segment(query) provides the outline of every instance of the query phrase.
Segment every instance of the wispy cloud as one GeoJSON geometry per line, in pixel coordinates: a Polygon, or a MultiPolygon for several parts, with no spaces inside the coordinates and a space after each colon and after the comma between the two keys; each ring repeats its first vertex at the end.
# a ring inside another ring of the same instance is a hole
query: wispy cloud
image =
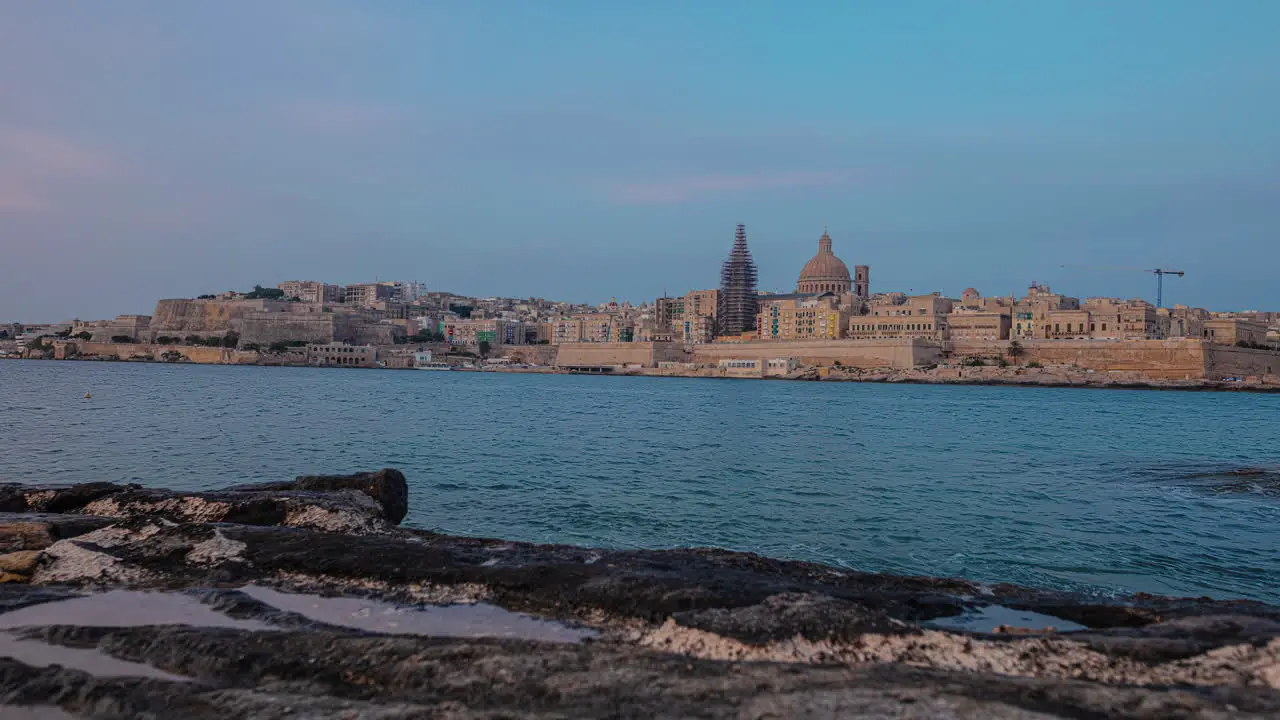
{"type": "Polygon", "coordinates": [[[797,172],[763,173],[740,175],[699,176],[652,183],[624,183],[613,186],[610,191],[610,198],[618,203],[638,205],[653,204],[679,204],[710,195],[795,187],[808,187],[841,185],[851,181],[848,173],[830,172],[797,171],[797,172]]]}
{"type": "Polygon", "coordinates": [[[294,101],[282,105],[277,112],[280,121],[293,129],[309,133],[330,134],[360,134],[381,132],[397,124],[402,116],[396,108],[381,104],[350,101],[294,101]]]}
{"type": "Polygon", "coordinates": [[[11,214],[44,212],[54,205],[52,198],[72,184],[98,181],[119,176],[119,163],[105,153],[86,146],[68,138],[46,132],[0,126],[0,213],[11,214]]]}

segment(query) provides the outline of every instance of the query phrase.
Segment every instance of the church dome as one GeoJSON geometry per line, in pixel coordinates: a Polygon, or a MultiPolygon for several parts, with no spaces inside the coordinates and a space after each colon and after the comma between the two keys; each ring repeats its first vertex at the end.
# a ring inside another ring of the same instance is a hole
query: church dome
{"type": "Polygon", "coordinates": [[[846,264],[832,253],[832,239],[825,230],[819,241],[819,252],[802,268],[797,285],[797,293],[814,293],[831,292],[842,294],[850,291],[851,283],[851,276],[846,264]]]}

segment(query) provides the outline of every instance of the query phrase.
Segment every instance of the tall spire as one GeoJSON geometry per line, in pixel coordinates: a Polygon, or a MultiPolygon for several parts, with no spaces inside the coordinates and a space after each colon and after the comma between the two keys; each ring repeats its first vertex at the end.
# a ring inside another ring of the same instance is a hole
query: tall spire
{"type": "Polygon", "coordinates": [[[736,230],[734,244],[727,260],[722,264],[721,283],[717,310],[719,330],[722,334],[736,334],[755,329],[757,306],[757,295],[756,290],[757,270],[747,245],[745,226],[739,223],[736,230]]]}

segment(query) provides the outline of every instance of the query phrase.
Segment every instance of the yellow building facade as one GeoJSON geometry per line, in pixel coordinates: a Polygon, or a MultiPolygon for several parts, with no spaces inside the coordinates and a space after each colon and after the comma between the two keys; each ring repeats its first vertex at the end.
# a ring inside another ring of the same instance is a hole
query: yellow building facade
{"type": "Polygon", "coordinates": [[[839,339],[843,337],[848,315],[829,302],[803,302],[791,299],[764,302],[757,316],[757,336],[764,340],[790,340],[839,339]]]}

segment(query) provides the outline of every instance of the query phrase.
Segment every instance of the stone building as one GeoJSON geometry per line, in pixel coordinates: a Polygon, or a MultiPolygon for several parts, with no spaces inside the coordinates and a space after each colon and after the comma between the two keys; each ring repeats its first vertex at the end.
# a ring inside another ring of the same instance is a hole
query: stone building
{"type": "Polygon", "coordinates": [[[838,296],[849,294],[864,299],[869,298],[869,266],[856,266],[855,273],[851,276],[846,264],[833,253],[832,240],[826,229],[819,239],[818,253],[805,264],[797,280],[796,293],[803,294],[833,293],[838,296]]]}
{"type": "Polygon", "coordinates": [[[343,343],[327,343],[325,344],[312,344],[307,347],[307,360],[309,364],[321,366],[359,367],[371,368],[377,366],[378,355],[376,347],[368,345],[360,346],[354,346],[343,343]]]}
{"type": "Polygon", "coordinates": [[[551,338],[551,323],[533,321],[524,324],[525,344],[531,345],[542,344],[550,344],[551,338]]]}
{"type": "Polygon", "coordinates": [[[1167,311],[1162,311],[1151,304],[1139,299],[1124,300],[1113,298],[1087,298],[1083,304],[1083,309],[1088,312],[1088,330],[1086,334],[1073,336],[1101,339],[1136,340],[1153,339],[1164,339],[1169,337],[1171,314],[1167,311]]]}
{"type": "Polygon", "coordinates": [[[284,292],[286,298],[297,298],[303,302],[310,303],[333,304],[342,301],[342,287],[318,281],[286,281],[277,285],[278,289],[284,292]]]}
{"type": "Polygon", "coordinates": [[[1168,331],[1168,337],[1174,338],[1178,337],[1197,338],[1203,338],[1204,322],[1213,318],[1207,310],[1180,305],[1176,305],[1170,309],[1160,308],[1156,311],[1167,317],[1168,331]]]}
{"type": "Polygon", "coordinates": [[[947,339],[954,341],[997,341],[1010,339],[1011,315],[1007,312],[992,312],[962,308],[955,309],[946,319],[946,329],[947,339]]]}
{"type": "Polygon", "coordinates": [[[604,343],[621,341],[621,326],[616,315],[609,313],[589,313],[575,316],[582,324],[581,342],[591,342],[604,343]]]}
{"type": "Polygon", "coordinates": [[[523,325],[519,322],[497,319],[451,319],[441,323],[441,331],[451,345],[477,347],[481,341],[493,345],[517,345],[526,343],[523,325]]]}
{"type": "Polygon", "coordinates": [[[374,283],[361,283],[345,286],[343,290],[342,300],[343,304],[361,307],[371,306],[378,301],[394,301],[396,292],[395,284],[388,282],[376,282],[374,283]]]}
{"type": "Polygon", "coordinates": [[[796,292],[804,294],[831,293],[838,295],[849,293],[852,288],[852,279],[848,269],[844,262],[834,255],[832,247],[832,239],[826,230],[818,240],[818,253],[806,263],[798,278],[796,292]]]}
{"type": "Polygon", "coordinates": [[[550,329],[550,344],[557,345],[582,342],[583,333],[583,323],[581,319],[572,317],[555,319],[549,323],[550,329]]]}
{"type": "Polygon", "coordinates": [[[977,289],[970,287],[963,290],[957,309],[961,309],[985,312],[1002,312],[1009,315],[1016,301],[1010,296],[983,296],[977,289]]]}
{"type": "Polygon", "coordinates": [[[74,323],[70,329],[70,335],[78,336],[86,332],[90,334],[92,342],[111,343],[118,337],[127,337],[133,342],[147,343],[152,341],[151,322],[153,316],[141,315],[120,315],[111,320],[97,321],[85,323],[74,323]]]}
{"type": "Polygon", "coordinates": [[[870,298],[869,269],[869,265],[855,265],[854,270],[854,278],[852,294],[859,299],[865,301],[870,298]]]}
{"type": "Polygon", "coordinates": [[[869,315],[853,316],[848,321],[848,338],[859,339],[917,338],[937,341],[947,340],[949,316],[953,308],[953,301],[936,293],[926,295],[910,296],[890,295],[870,301],[870,311],[869,315]]]}
{"type": "Polygon", "coordinates": [[[718,360],[718,366],[726,377],[778,377],[785,376],[798,369],[799,364],[794,358],[783,357],[779,358],[740,359],[736,358],[718,360]]]}
{"type": "Polygon", "coordinates": [[[655,318],[654,327],[645,330],[650,336],[670,331],[678,341],[690,344],[711,342],[716,334],[719,292],[718,288],[708,290],[694,290],[682,296],[673,298],[666,297],[658,298],[655,304],[655,318]]]}
{"type": "Polygon", "coordinates": [[[1079,299],[1054,293],[1049,286],[1032,283],[1026,296],[1013,305],[1013,325],[1012,336],[1016,339],[1049,338],[1051,323],[1047,313],[1057,310],[1076,310],[1080,308],[1079,299]]]}
{"type": "Polygon", "coordinates": [[[849,315],[840,309],[836,296],[828,293],[817,296],[780,296],[768,297],[762,300],[757,320],[757,337],[763,340],[797,340],[838,339],[844,337],[849,315]]]}
{"type": "Polygon", "coordinates": [[[1244,343],[1248,345],[1265,345],[1269,342],[1268,337],[1268,325],[1240,318],[1214,318],[1204,322],[1202,332],[1202,339],[1208,342],[1218,344],[1231,344],[1244,343]]]}
{"type": "Polygon", "coordinates": [[[1081,309],[1068,309],[1064,310],[1051,310],[1046,313],[1042,325],[1043,337],[1050,339],[1086,339],[1092,336],[1090,326],[1096,324],[1091,322],[1092,317],[1090,311],[1081,309]]]}

